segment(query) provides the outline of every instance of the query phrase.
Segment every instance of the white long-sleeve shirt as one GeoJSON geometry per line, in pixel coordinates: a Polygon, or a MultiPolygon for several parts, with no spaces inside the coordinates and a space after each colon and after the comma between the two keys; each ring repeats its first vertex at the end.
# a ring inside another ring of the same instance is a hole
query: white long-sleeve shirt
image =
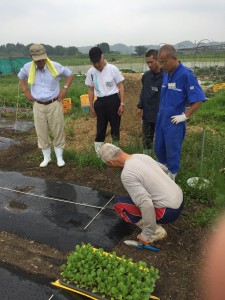
{"type": "Polygon", "coordinates": [[[156,217],[154,208],[172,208],[176,209],[179,208],[183,200],[183,194],[181,188],[172,180],[169,177],[160,167],[156,161],[149,156],[141,154],[133,154],[130,159],[126,160],[121,176],[122,183],[137,207],[141,210],[143,223],[142,235],[145,239],[149,239],[151,235],[155,232],[156,226],[156,217]]]}

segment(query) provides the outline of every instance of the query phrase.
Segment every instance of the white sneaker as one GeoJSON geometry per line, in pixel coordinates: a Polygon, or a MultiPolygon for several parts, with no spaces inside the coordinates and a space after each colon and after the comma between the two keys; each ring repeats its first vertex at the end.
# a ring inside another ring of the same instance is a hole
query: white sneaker
{"type": "Polygon", "coordinates": [[[95,151],[97,155],[98,156],[99,156],[99,152],[101,148],[104,143],[105,142],[94,142],[95,151]]]}
{"type": "Polygon", "coordinates": [[[156,225],[156,230],[152,236],[150,237],[149,241],[151,242],[155,242],[166,238],[167,237],[167,233],[165,229],[160,225],[156,225]]]}

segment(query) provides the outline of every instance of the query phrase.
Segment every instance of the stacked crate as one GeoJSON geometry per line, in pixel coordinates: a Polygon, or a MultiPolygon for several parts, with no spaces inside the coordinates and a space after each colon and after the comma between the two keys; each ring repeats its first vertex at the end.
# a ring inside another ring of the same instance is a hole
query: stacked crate
{"type": "Polygon", "coordinates": [[[72,107],[71,98],[64,98],[62,101],[63,111],[65,114],[70,112],[72,107]]]}
{"type": "Polygon", "coordinates": [[[214,84],[212,87],[212,91],[215,93],[222,89],[225,89],[225,83],[221,83],[217,84],[214,84]]]}
{"type": "MultiPolygon", "coordinates": [[[[90,111],[89,95],[88,94],[84,94],[80,96],[81,106],[81,107],[84,112],[89,111],[90,111]]],[[[94,99],[95,102],[96,98],[96,96],[94,99]]]]}

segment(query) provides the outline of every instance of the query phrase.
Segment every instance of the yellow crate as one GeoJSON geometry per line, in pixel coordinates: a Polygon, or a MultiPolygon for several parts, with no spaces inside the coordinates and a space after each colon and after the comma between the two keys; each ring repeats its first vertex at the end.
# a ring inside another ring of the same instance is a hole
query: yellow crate
{"type": "Polygon", "coordinates": [[[64,113],[68,113],[70,112],[72,107],[71,98],[64,98],[62,101],[63,111],[64,113]]]}
{"type": "Polygon", "coordinates": [[[212,88],[212,90],[214,93],[217,92],[222,89],[225,89],[225,83],[221,83],[219,84],[214,84],[212,88]]]}
{"type": "Polygon", "coordinates": [[[90,106],[89,99],[89,98],[88,94],[84,94],[80,96],[81,106],[90,106]]]}
{"type": "MultiPolygon", "coordinates": [[[[88,94],[84,94],[80,96],[81,106],[84,112],[85,111],[90,110],[90,105],[89,98],[88,94]]],[[[94,97],[94,101],[98,98],[94,97]]]]}

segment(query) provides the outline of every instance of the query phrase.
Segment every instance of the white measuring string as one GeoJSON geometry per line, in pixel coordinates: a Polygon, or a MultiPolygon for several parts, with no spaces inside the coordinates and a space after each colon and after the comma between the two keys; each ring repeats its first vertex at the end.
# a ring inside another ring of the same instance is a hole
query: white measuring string
{"type": "Polygon", "coordinates": [[[111,197],[109,201],[105,204],[105,206],[101,208],[101,209],[92,219],[84,228],[85,231],[87,228],[94,220],[102,211],[103,210],[105,209],[108,204],[112,201],[115,196],[115,195],[111,197]]]}
{"type": "Polygon", "coordinates": [[[45,199],[52,200],[59,202],[67,203],[75,205],[88,207],[100,209],[104,209],[107,204],[104,207],[91,205],[89,204],[74,202],[72,202],[68,200],[58,198],[50,197],[39,195],[32,193],[23,192],[18,190],[8,188],[0,187],[0,189],[9,191],[18,193],[27,195],[41,198],[45,199]]]}

